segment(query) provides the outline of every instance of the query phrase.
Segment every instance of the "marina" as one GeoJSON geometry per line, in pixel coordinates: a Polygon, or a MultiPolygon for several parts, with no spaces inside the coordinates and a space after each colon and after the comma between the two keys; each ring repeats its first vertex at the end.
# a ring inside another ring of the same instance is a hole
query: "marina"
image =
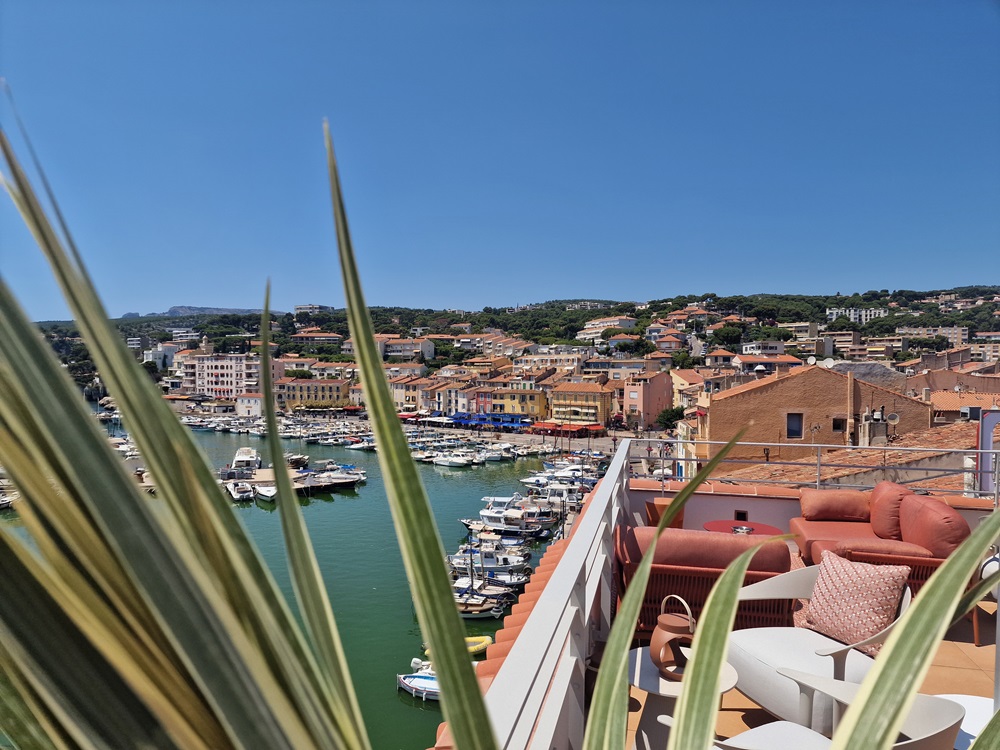
{"type": "MultiPolygon", "coordinates": [[[[373,746],[416,750],[428,747],[443,716],[426,671],[407,681],[417,692],[405,692],[399,677],[415,657],[428,659],[423,650],[424,638],[418,625],[395,537],[376,452],[317,442],[307,444],[304,437],[281,440],[282,451],[308,456],[309,466],[322,472],[329,463],[348,464],[368,481],[350,487],[298,496],[330,594],[337,621],[373,746]]],[[[459,519],[479,515],[485,496],[510,496],[519,490],[526,494],[521,478],[543,470],[541,457],[487,462],[458,468],[418,462],[418,470],[428,495],[446,552],[455,554],[469,534],[459,519]]],[[[254,501],[233,503],[233,510],[252,536],[281,590],[292,600],[277,505],[282,499],[258,496],[254,501]]],[[[267,439],[244,433],[201,428],[191,432],[214,468],[232,467],[237,450],[250,446],[260,454],[263,468],[253,470],[256,493],[273,491],[273,469],[268,468],[267,439]]],[[[472,653],[481,654],[507,611],[494,599],[469,590],[456,596],[457,604],[471,614],[464,619],[472,653]]],[[[505,548],[495,555],[511,562],[516,553],[505,548]]],[[[507,604],[517,595],[506,588],[502,593],[507,604]]],[[[537,560],[545,546],[536,544],[533,554],[537,560]]]]}

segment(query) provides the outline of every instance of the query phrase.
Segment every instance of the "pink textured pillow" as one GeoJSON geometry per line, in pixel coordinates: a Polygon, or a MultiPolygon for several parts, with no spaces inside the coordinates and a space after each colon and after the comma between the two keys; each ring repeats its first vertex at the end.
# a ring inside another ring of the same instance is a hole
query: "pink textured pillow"
{"type": "Polygon", "coordinates": [[[877,484],[870,493],[870,517],[872,528],[875,534],[881,538],[898,540],[902,539],[900,524],[900,504],[903,497],[913,493],[904,486],[888,481],[884,481],[877,484]]]}
{"type": "Polygon", "coordinates": [[[800,491],[800,505],[803,518],[810,521],[869,521],[869,493],[855,490],[820,489],[806,488],[800,491]]]}
{"type": "MultiPolygon", "coordinates": [[[[893,622],[910,570],[909,566],[875,565],[850,561],[824,550],[818,576],[810,603],[807,623],[810,628],[846,644],[853,644],[873,636],[893,622]]],[[[878,653],[881,643],[859,649],[873,656],[878,653]]]]}

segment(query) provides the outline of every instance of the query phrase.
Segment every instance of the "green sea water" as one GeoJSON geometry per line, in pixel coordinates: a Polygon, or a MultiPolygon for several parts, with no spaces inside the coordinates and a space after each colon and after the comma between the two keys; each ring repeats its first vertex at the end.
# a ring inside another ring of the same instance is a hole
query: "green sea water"
{"type": "MultiPolygon", "coordinates": [[[[423,702],[396,688],[396,674],[409,672],[412,658],[423,657],[421,634],[398,548],[376,453],[281,439],[282,451],[308,454],[312,460],[332,459],[367,469],[368,482],[354,489],[299,499],[329,594],[372,745],[377,750],[424,750],[432,745],[443,716],[438,702],[423,702]]],[[[518,480],[543,467],[539,459],[521,459],[464,468],[450,468],[421,463],[417,465],[446,551],[453,552],[465,537],[465,528],[457,519],[477,516],[484,496],[508,495],[525,489],[518,480]]],[[[293,601],[277,508],[251,504],[232,506],[289,602],[293,601]]],[[[252,436],[204,431],[191,433],[214,468],[230,465],[238,447],[255,447],[266,460],[267,440],[252,436]]],[[[464,621],[469,635],[493,634],[503,621],[492,619],[464,621]]],[[[16,511],[0,511],[0,522],[19,526],[16,511]]],[[[543,550],[534,550],[532,568],[543,550]]]]}
{"type": "MultiPolygon", "coordinates": [[[[311,498],[302,509],[327,586],[373,748],[380,750],[423,750],[433,744],[437,727],[443,718],[438,702],[423,702],[396,688],[396,674],[409,672],[410,659],[421,655],[422,638],[400,557],[376,454],[334,446],[308,445],[296,440],[281,440],[283,450],[308,454],[313,460],[329,458],[366,468],[369,482],[354,489],[311,498]]],[[[466,535],[459,518],[477,516],[483,495],[509,495],[523,488],[518,479],[542,467],[539,459],[522,459],[465,468],[449,468],[420,463],[418,467],[446,551],[453,552],[466,535]]],[[[251,504],[233,507],[260,550],[281,589],[292,598],[278,512],[251,504]]],[[[193,432],[214,467],[229,465],[238,447],[248,444],[265,454],[267,440],[231,433],[193,432]]],[[[465,621],[469,634],[493,634],[501,620],[465,621]]]]}

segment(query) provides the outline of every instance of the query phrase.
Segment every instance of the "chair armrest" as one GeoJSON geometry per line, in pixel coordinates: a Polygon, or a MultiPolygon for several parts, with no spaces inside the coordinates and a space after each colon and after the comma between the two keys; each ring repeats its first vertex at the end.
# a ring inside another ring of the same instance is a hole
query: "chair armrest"
{"type": "Polygon", "coordinates": [[[833,725],[834,731],[840,719],[843,707],[847,706],[856,695],[860,686],[837,678],[831,678],[786,668],[777,668],[778,674],[792,680],[798,684],[800,692],[800,701],[798,723],[804,726],[811,726],[813,711],[814,694],[818,691],[828,696],[834,700],[833,725]]]}
{"type": "Polygon", "coordinates": [[[810,566],[803,568],[795,569],[755,583],[747,585],[740,589],[738,599],[742,601],[777,599],[806,599],[811,598],[813,588],[819,572],[819,566],[810,566]]]}
{"type": "MultiPolygon", "coordinates": [[[[942,696],[921,694],[914,695],[913,703],[903,720],[900,732],[911,739],[937,737],[940,732],[948,727],[956,727],[960,725],[965,715],[965,708],[955,701],[942,696]]],[[[833,698],[835,708],[833,725],[835,730],[839,719],[840,707],[846,707],[856,697],[861,685],[827,677],[785,668],[777,668],[778,673],[796,682],[799,686],[803,696],[808,695],[809,713],[805,716],[811,716],[811,707],[812,695],[818,691],[833,698]]],[[[955,734],[952,734],[948,746],[954,741],[955,734]]],[[[808,700],[803,697],[803,704],[808,700]]]]}

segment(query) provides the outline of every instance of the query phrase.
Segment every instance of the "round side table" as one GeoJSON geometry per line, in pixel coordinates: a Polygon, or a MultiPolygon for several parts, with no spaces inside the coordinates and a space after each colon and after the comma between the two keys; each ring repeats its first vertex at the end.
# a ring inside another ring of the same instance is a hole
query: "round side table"
{"type": "MultiPolygon", "coordinates": [[[[630,650],[628,670],[630,684],[648,693],[636,730],[634,746],[635,750],[662,750],[667,747],[670,719],[675,708],[676,700],[680,695],[684,685],[684,680],[676,681],[663,679],[650,659],[648,645],[630,650]]],[[[726,662],[722,670],[719,694],[727,692],[736,686],[738,676],[735,668],[726,662]]]]}

